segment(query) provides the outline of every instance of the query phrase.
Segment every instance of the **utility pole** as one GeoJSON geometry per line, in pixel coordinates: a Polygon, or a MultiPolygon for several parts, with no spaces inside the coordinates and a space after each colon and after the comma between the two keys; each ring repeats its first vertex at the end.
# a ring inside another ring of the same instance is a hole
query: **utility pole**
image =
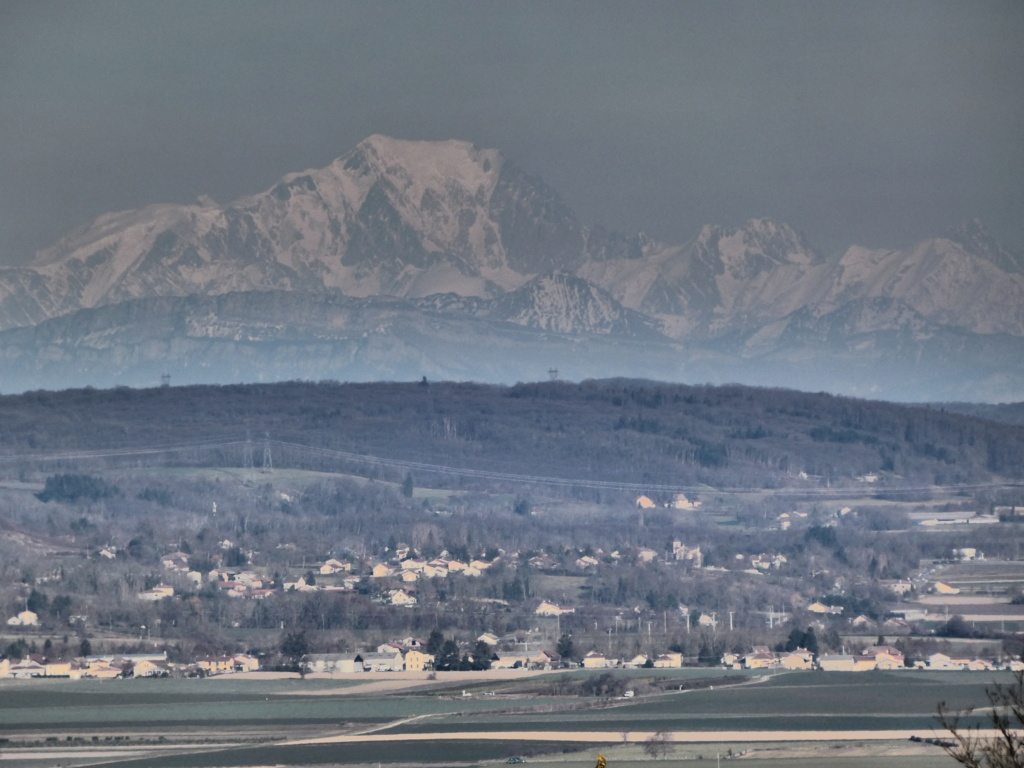
{"type": "Polygon", "coordinates": [[[265,434],[263,457],[263,471],[270,471],[273,469],[273,465],[271,452],[269,432],[265,434]]]}
{"type": "Polygon", "coordinates": [[[243,452],[243,470],[251,479],[251,475],[254,469],[252,442],[250,434],[247,432],[246,440],[243,452]]]}
{"type": "Polygon", "coordinates": [[[729,612],[728,610],[729,620],[729,626],[730,632],[732,632],[734,627],[733,626],[733,616],[735,612],[735,611],[731,610],[729,612]]]}

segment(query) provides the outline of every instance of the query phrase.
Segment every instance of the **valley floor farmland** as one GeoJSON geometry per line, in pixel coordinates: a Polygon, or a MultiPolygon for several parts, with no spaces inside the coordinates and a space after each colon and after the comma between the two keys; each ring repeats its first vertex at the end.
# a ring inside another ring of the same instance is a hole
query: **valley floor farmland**
{"type": "Polygon", "coordinates": [[[100,765],[146,768],[181,766],[240,768],[259,765],[350,765],[378,763],[405,765],[478,765],[525,753],[533,765],[592,765],[599,751],[616,767],[650,761],[645,746],[653,734],[665,733],[671,741],[664,765],[686,759],[744,753],[742,765],[782,767],[820,764],[821,758],[843,768],[945,765],[947,760],[937,746],[910,742],[908,736],[934,737],[936,703],[944,699],[952,708],[982,704],[991,673],[933,673],[920,671],[861,673],[798,672],[774,675],[722,677],[722,670],[704,670],[706,687],[673,693],[665,683],[694,681],[696,672],[619,671],[638,690],[654,680],[669,690],[624,700],[547,695],[545,691],[561,678],[577,679],[593,673],[565,672],[521,677],[477,675],[473,680],[439,673],[436,681],[398,677],[389,691],[370,691],[350,680],[306,679],[119,680],[100,682],[4,682],[0,687],[0,761],[5,768],[100,765]]]}

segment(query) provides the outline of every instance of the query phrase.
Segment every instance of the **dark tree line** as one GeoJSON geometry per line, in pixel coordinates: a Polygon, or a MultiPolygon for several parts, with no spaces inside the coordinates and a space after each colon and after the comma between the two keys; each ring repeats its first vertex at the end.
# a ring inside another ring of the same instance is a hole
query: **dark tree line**
{"type": "MultiPolygon", "coordinates": [[[[443,477],[414,478],[404,470],[375,467],[312,450],[348,451],[428,463],[516,473],[669,484],[771,487],[801,471],[836,482],[869,472],[883,472],[912,484],[978,482],[997,476],[1020,477],[1024,470],[1024,428],[943,410],[763,388],[670,385],[644,381],[612,380],[579,383],[551,382],[504,387],[469,384],[353,384],[289,382],[274,384],[42,392],[0,397],[0,449],[17,454],[45,450],[140,447],[221,438],[241,441],[248,430],[276,438],[274,464],[378,474],[411,494],[411,483],[445,482],[443,477]]],[[[238,445],[177,451],[156,460],[172,464],[242,465],[244,450],[238,445]]],[[[56,493],[102,496],[108,488],[53,488],[56,493]]],[[[32,462],[18,469],[62,474],[65,470],[32,462]]],[[[466,487],[493,488],[493,481],[463,480],[466,487]]],[[[95,459],[96,468],[111,468],[119,459],[95,459]]],[[[262,447],[254,440],[258,466],[262,447]]]]}

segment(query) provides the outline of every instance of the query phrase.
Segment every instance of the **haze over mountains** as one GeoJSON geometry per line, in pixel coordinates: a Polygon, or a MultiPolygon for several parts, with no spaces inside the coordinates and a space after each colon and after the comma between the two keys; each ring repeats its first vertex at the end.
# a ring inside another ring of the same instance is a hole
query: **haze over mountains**
{"type": "Polygon", "coordinates": [[[635,376],[690,382],[737,381],[901,400],[1024,400],[1024,256],[1000,246],[974,221],[903,251],[850,247],[838,258],[825,258],[785,223],[757,218],[736,229],[707,224],[690,243],[674,245],[582,225],[556,192],[494,151],[459,142],[409,142],[374,135],[325,168],[288,175],[270,189],[223,206],[203,197],[191,205],[160,205],[108,214],[43,251],[26,267],[0,269],[0,392],[82,385],[154,385],[165,371],[175,383],[330,378],[345,380],[444,378],[508,382],[545,378],[550,367],[569,379],[635,376]]]}

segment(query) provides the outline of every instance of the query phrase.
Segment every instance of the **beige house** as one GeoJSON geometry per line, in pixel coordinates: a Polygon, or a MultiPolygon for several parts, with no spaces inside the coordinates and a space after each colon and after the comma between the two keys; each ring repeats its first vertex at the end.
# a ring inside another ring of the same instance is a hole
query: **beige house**
{"type": "Polygon", "coordinates": [[[236,671],[245,672],[257,671],[259,668],[259,661],[257,657],[245,654],[236,654],[233,658],[234,666],[236,671]]]}
{"type": "Polygon", "coordinates": [[[783,554],[758,554],[750,557],[750,562],[753,567],[759,570],[765,571],[774,568],[780,568],[789,561],[783,554]]]}
{"type": "Polygon", "coordinates": [[[694,509],[701,506],[701,502],[689,500],[685,494],[681,493],[675,494],[670,502],[666,504],[666,507],[677,509],[694,509]]]}
{"type": "Polygon", "coordinates": [[[531,661],[528,655],[519,653],[499,653],[497,658],[493,660],[491,665],[492,669],[526,669],[531,661]]]}
{"type": "Polygon", "coordinates": [[[894,633],[909,634],[912,629],[910,625],[904,618],[895,617],[885,621],[882,626],[890,633],[894,633]]]}
{"type": "Polygon", "coordinates": [[[110,663],[101,661],[90,662],[82,676],[99,679],[112,679],[121,676],[122,672],[121,668],[110,663]]]}
{"type": "Polygon", "coordinates": [[[637,550],[637,558],[640,563],[649,563],[657,558],[657,552],[651,548],[642,547],[637,550]]]}
{"type": "Polygon", "coordinates": [[[188,571],[189,561],[189,556],[181,552],[176,552],[164,556],[161,560],[162,565],[166,569],[180,572],[184,572],[188,571]]]}
{"type": "Polygon", "coordinates": [[[781,654],[779,660],[779,664],[782,668],[796,670],[807,670],[812,669],[813,663],[813,655],[807,648],[798,648],[791,652],[786,652],[781,654]]]}
{"type": "Polygon", "coordinates": [[[404,660],[406,671],[424,671],[432,667],[434,660],[434,655],[415,649],[407,651],[404,660]]]}
{"type": "Polygon", "coordinates": [[[877,662],[873,656],[857,655],[854,658],[853,672],[868,671],[876,669],[877,662]]]}
{"type": "MultiPolygon", "coordinates": [[[[165,660],[141,660],[136,662],[133,668],[133,677],[156,677],[169,674],[172,669],[172,664],[165,660]]],[[[233,666],[226,671],[235,671],[233,666]]]]}
{"type": "Polygon", "coordinates": [[[45,676],[45,666],[37,660],[30,658],[26,658],[11,664],[9,668],[8,676],[19,679],[45,676]]]}
{"type": "Polygon", "coordinates": [[[698,568],[702,566],[703,558],[701,550],[699,546],[690,547],[677,540],[673,542],[673,560],[686,562],[698,568]]]}
{"type": "Polygon", "coordinates": [[[319,572],[324,575],[335,574],[341,572],[351,572],[351,562],[344,560],[345,561],[332,558],[327,560],[321,567],[319,572]]]}
{"type": "Polygon", "coordinates": [[[873,660],[874,664],[871,668],[888,670],[904,668],[904,656],[898,649],[885,645],[881,646],[872,646],[866,649],[862,655],[873,660]]]}
{"type": "Polygon", "coordinates": [[[808,612],[824,615],[840,615],[843,611],[843,606],[829,606],[819,602],[814,602],[807,607],[808,612]]]}
{"type": "Polygon", "coordinates": [[[405,668],[403,656],[401,652],[396,651],[393,653],[371,653],[361,654],[364,670],[367,672],[378,672],[401,671],[405,668]]]}
{"type": "Polygon", "coordinates": [[[597,669],[614,667],[619,663],[617,659],[607,657],[603,654],[596,651],[590,651],[584,657],[582,661],[582,666],[587,669],[597,669]]]}
{"type": "Polygon", "coordinates": [[[744,661],[744,667],[748,669],[755,669],[772,668],[777,666],[778,658],[776,654],[768,649],[767,646],[755,646],[750,653],[745,656],[744,661]]]}
{"type": "Polygon", "coordinates": [[[891,581],[885,581],[881,582],[883,586],[887,587],[893,593],[901,596],[905,595],[913,590],[913,584],[907,580],[893,580],[891,581]]]}
{"type": "Polygon", "coordinates": [[[364,669],[363,660],[361,654],[310,654],[307,658],[308,667],[311,672],[318,673],[343,674],[362,673],[364,669]]]}
{"type": "Polygon", "coordinates": [[[898,660],[886,654],[880,654],[875,657],[875,669],[891,670],[896,669],[904,668],[903,658],[901,654],[898,660]]]}
{"type": "Polygon", "coordinates": [[[396,589],[388,592],[389,603],[392,605],[401,606],[406,606],[410,607],[416,605],[418,601],[416,597],[402,589],[396,589]]]}
{"type": "Polygon", "coordinates": [[[670,651],[663,654],[659,654],[655,659],[653,663],[654,667],[659,669],[676,668],[681,668],[683,665],[683,658],[681,653],[673,652],[670,651]]]}
{"type": "Polygon", "coordinates": [[[933,653],[928,657],[927,662],[928,668],[932,669],[953,670],[957,670],[964,669],[968,662],[967,658],[954,658],[942,653],[933,653]]]}
{"type": "Polygon", "coordinates": [[[562,606],[548,601],[542,601],[540,605],[535,609],[535,615],[552,617],[575,613],[575,607],[562,606]]]}
{"type": "MultiPolygon", "coordinates": [[[[213,656],[198,659],[195,664],[199,668],[210,674],[219,674],[234,672],[234,658],[231,656],[213,656]]],[[[136,676],[146,676],[139,672],[140,665],[144,665],[152,662],[141,661],[136,663],[136,676]]]]}
{"type": "Polygon", "coordinates": [[[395,569],[384,563],[378,563],[373,568],[370,574],[372,578],[386,578],[394,575],[395,569]]]}
{"type": "Polygon", "coordinates": [[[48,677],[71,677],[72,665],[71,661],[57,660],[48,660],[43,662],[44,670],[44,675],[48,677]]]}
{"type": "Polygon", "coordinates": [[[8,626],[38,626],[38,615],[31,611],[25,610],[6,620],[8,626]]]}
{"type": "Polygon", "coordinates": [[[826,654],[819,657],[818,661],[818,665],[821,670],[828,671],[854,671],[855,667],[855,659],[852,655],[840,654],[826,654]]]}
{"type": "Polygon", "coordinates": [[[851,626],[858,629],[865,630],[872,630],[877,629],[877,623],[863,614],[851,620],[851,626]]]}

